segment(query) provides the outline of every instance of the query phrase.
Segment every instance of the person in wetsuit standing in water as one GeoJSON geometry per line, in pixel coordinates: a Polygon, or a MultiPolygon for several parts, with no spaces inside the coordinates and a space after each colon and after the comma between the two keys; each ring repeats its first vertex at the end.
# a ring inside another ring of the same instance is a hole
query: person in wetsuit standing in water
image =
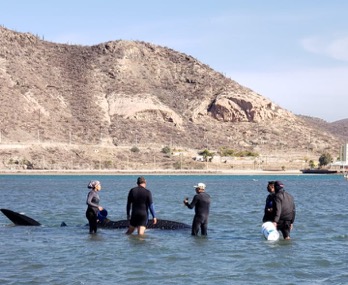
{"type": "Polygon", "coordinates": [[[138,235],[144,235],[148,221],[148,211],[149,209],[153,218],[153,223],[156,224],[157,220],[153,202],[151,190],[146,189],[146,181],[144,177],[139,177],[137,180],[137,187],[132,188],[129,192],[127,200],[127,205],[126,209],[127,213],[127,218],[130,222],[129,227],[126,233],[129,235],[133,233],[136,228],[137,228],[138,235]]]}
{"type": "Polygon", "coordinates": [[[195,215],[192,224],[192,229],[191,234],[194,236],[198,235],[199,229],[200,227],[202,236],[206,236],[207,234],[208,220],[210,205],[211,200],[210,195],[205,192],[206,185],[203,183],[199,183],[195,186],[196,194],[190,204],[187,197],[183,202],[189,209],[195,208],[195,215]]]}
{"type": "Polygon", "coordinates": [[[267,186],[267,190],[269,193],[266,199],[266,200],[263,219],[262,218],[263,223],[268,222],[268,221],[273,222],[273,221],[275,214],[275,200],[274,202],[275,196],[275,186],[274,188],[275,181],[269,181],[267,186]]]}
{"type": "Polygon", "coordinates": [[[274,197],[275,205],[275,214],[273,219],[273,223],[277,228],[277,230],[280,230],[283,236],[283,238],[287,240],[290,239],[290,232],[293,228],[294,223],[296,214],[295,204],[293,196],[288,193],[284,188],[284,184],[280,181],[275,181],[274,188],[275,186],[275,199],[274,197]]]}
{"type": "Polygon", "coordinates": [[[86,218],[88,219],[89,223],[89,232],[90,234],[97,233],[98,211],[102,211],[103,207],[99,206],[100,199],[98,193],[101,189],[101,184],[100,182],[96,180],[91,180],[86,188],[91,189],[87,196],[86,204],[88,205],[86,212],[86,218]]]}

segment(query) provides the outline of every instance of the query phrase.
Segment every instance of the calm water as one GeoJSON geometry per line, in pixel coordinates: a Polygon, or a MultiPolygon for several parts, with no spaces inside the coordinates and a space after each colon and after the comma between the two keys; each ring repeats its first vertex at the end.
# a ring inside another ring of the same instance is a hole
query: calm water
{"type": "Polygon", "coordinates": [[[125,219],[126,198],[129,189],[135,185],[136,176],[19,176],[1,175],[0,180],[1,207],[24,213],[42,223],[42,227],[25,227],[15,226],[0,212],[0,284],[232,284],[348,284],[348,223],[347,219],[348,191],[348,182],[341,176],[322,175],[276,176],[147,176],[148,188],[152,191],[159,218],[191,223],[194,212],[183,206],[182,201],[185,196],[192,198],[194,191],[192,186],[199,182],[207,183],[207,191],[212,197],[208,238],[190,237],[190,230],[172,231],[149,230],[143,238],[125,236],[124,230],[99,230],[98,235],[90,236],[85,225],[85,200],[88,190],[86,186],[91,178],[102,181],[101,204],[109,211],[109,218],[113,220],[125,219]],[[284,182],[286,190],[293,194],[297,208],[297,218],[291,241],[266,242],[260,234],[264,203],[267,195],[266,188],[267,181],[275,178],[284,182]],[[59,227],[63,220],[69,227],[59,227]]]}

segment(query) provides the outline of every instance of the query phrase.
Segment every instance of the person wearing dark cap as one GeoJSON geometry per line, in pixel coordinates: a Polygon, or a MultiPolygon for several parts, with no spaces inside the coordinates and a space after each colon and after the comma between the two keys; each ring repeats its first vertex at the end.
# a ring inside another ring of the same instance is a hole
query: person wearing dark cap
{"type": "Polygon", "coordinates": [[[284,239],[290,239],[290,232],[293,228],[293,226],[295,219],[296,212],[294,200],[293,196],[284,190],[284,184],[280,181],[275,181],[274,185],[275,191],[275,215],[273,221],[273,223],[282,234],[284,239]]]}
{"type": "Polygon", "coordinates": [[[157,220],[153,202],[152,194],[150,190],[146,189],[146,179],[143,177],[139,177],[137,180],[137,186],[131,189],[128,194],[126,212],[127,210],[127,218],[129,221],[129,227],[126,233],[129,235],[133,233],[136,228],[137,228],[138,235],[144,235],[148,221],[149,216],[148,211],[150,210],[151,214],[153,218],[153,223],[156,224],[157,220]]]}
{"type": "Polygon", "coordinates": [[[195,213],[194,218],[192,223],[192,227],[191,234],[194,236],[198,235],[199,229],[201,229],[201,236],[207,236],[208,219],[210,208],[210,204],[211,200],[210,195],[205,192],[206,185],[203,183],[199,183],[194,186],[196,194],[190,204],[187,197],[183,202],[189,209],[195,208],[195,213]]]}
{"type": "Polygon", "coordinates": [[[98,233],[97,232],[98,212],[103,210],[103,207],[99,206],[100,199],[98,193],[101,189],[101,184],[100,182],[96,180],[91,180],[86,188],[91,189],[87,196],[86,204],[88,205],[86,212],[86,218],[88,219],[89,223],[89,232],[90,234],[94,233],[98,233]]]}
{"type": "Polygon", "coordinates": [[[275,204],[275,200],[274,202],[275,194],[275,189],[274,187],[275,181],[269,181],[267,186],[267,190],[269,193],[266,199],[266,200],[263,219],[262,218],[263,223],[268,222],[268,221],[273,222],[275,214],[275,208],[274,210],[275,204]]]}

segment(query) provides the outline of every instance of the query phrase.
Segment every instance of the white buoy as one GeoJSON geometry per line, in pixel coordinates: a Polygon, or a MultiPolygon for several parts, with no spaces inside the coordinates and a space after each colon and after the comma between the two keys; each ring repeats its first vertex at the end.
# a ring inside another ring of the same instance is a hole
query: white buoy
{"type": "Polygon", "coordinates": [[[274,241],[278,240],[280,236],[279,233],[276,228],[272,222],[266,222],[262,224],[262,227],[261,231],[264,237],[269,241],[274,241]]]}

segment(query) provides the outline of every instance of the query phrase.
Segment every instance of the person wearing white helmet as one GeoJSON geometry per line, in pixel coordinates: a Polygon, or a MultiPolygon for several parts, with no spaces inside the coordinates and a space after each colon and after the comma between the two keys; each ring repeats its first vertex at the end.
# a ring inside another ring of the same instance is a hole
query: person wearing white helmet
{"type": "Polygon", "coordinates": [[[192,224],[192,229],[191,234],[194,236],[198,235],[199,229],[201,230],[201,236],[207,236],[208,220],[209,212],[210,208],[210,204],[211,200],[210,195],[205,192],[206,186],[204,183],[199,183],[194,186],[196,194],[190,204],[187,197],[183,202],[189,209],[195,208],[195,213],[192,224]]]}

